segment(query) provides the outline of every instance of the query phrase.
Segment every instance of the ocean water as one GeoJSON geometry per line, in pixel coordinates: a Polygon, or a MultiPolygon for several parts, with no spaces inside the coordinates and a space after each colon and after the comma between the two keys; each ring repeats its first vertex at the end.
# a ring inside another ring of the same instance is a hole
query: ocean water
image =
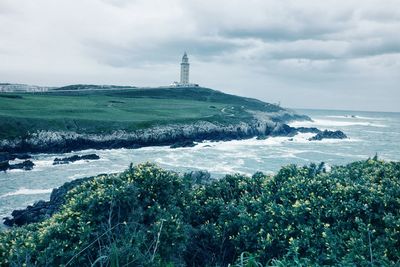
{"type": "Polygon", "coordinates": [[[216,178],[229,173],[241,173],[250,175],[257,171],[261,171],[265,173],[275,173],[281,166],[293,163],[300,165],[323,161],[329,165],[345,164],[357,160],[364,160],[378,153],[379,158],[391,161],[400,161],[400,113],[361,112],[353,111],[302,110],[298,110],[299,113],[309,115],[314,122],[292,122],[291,126],[299,126],[316,127],[320,129],[342,130],[350,138],[342,140],[307,141],[314,134],[299,134],[293,138],[283,137],[277,137],[260,140],[253,139],[223,142],[204,142],[192,148],[185,148],[171,149],[167,147],[149,147],[137,149],[87,150],[74,153],[58,154],[39,154],[33,155],[34,169],[30,171],[14,170],[0,173],[0,218],[7,216],[16,208],[23,208],[41,199],[48,200],[52,189],[74,179],[105,173],[111,173],[123,171],[132,162],[136,164],[149,161],[167,169],[183,172],[194,170],[207,170],[216,178]],[[81,155],[95,153],[100,156],[100,160],[88,161],[80,161],[65,165],[52,165],[54,158],[70,156],[76,154],[81,155]]]}

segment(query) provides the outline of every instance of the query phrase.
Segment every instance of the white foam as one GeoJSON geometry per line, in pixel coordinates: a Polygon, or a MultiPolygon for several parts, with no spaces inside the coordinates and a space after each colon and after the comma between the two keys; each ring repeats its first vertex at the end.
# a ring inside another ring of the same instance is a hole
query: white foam
{"type": "MultiPolygon", "coordinates": [[[[213,142],[209,141],[205,141],[202,146],[194,147],[200,149],[211,149],[227,151],[235,151],[239,150],[243,148],[266,146],[277,146],[277,147],[286,145],[290,143],[306,143],[311,142],[308,140],[317,134],[314,133],[299,133],[292,137],[269,137],[265,139],[259,140],[255,138],[241,140],[223,141],[213,142]]],[[[361,141],[353,138],[348,138],[346,139],[324,139],[318,142],[323,143],[351,142],[361,141]]]]}
{"type": "Polygon", "coordinates": [[[317,134],[313,133],[300,133],[296,135],[291,139],[288,139],[293,141],[291,142],[301,143],[305,143],[309,142],[309,138],[311,138],[317,134]]]}
{"type": "Polygon", "coordinates": [[[82,178],[84,176],[80,173],[76,174],[73,175],[67,177],[69,178],[67,179],[74,180],[78,178],[82,178]]]}
{"type": "Polygon", "coordinates": [[[254,138],[248,139],[239,140],[223,141],[211,142],[213,141],[208,141],[202,142],[203,146],[201,146],[197,147],[202,149],[207,148],[212,148],[218,150],[222,150],[227,151],[231,150],[236,150],[241,147],[262,146],[273,146],[282,145],[283,143],[284,142],[289,140],[289,138],[287,137],[270,137],[262,140],[258,140],[255,136],[254,138]],[[209,147],[203,147],[205,146],[211,146],[209,147]]]}
{"type": "Polygon", "coordinates": [[[52,189],[34,189],[20,188],[16,191],[7,193],[1,196],[0,197],[0,198],[9,197],[7,196],[25,195],[29,195],[44,194],[51,193],[52,191],[52,189]]]}
{"type": "Polygon", "coordinates": [[[34,161],[32,162],[36,165],[35,166],[33,170],[37,170],[38,168],[41,169],[45,169],[53,166],[53,159],[51,159],[45,158],[47,159],[42,159],[34,161]]]}
{"type": "Polygon", "coordinates": [[[26,170],[20,169],[10,169],[12,170],[7,170],[7,172],[12,173],[26,172],[24,171],[26,170]]]}
{"type": "Polygon", "coordinates": [[[384,121],[388,120],[388,118],[376,117],[370,117],[355,115],[330,115],[325,117],[332,118],[347,119],[351,119],[368,120],[384,120],[384,121]]]}
{"type": "Polygon", "coordinates": [[[357,118],[356,116],[346,115],[330,115],[325,117],[332,118],[337,118],[341,119],[346,118],[344,119],[353,118],[357,118]]]}
{"type": "Polygon", "coordinates": [[[26,160],[16,159],[15,160],[11,160],[10,159],[9,164],[17,164],[22,163],[26,160]]]}
{"type": "Polygon", "coordinates": [[[337,153],[329,151],[311,151],[314,153],[328,155],[332,155],[345,158],[354,158],[365,159],[369,157],[370,156],[362,154],[344,153],[337,152],[339,153],[337,153]]]}
{"type": "Polygon", "coordinates": [[[157,151],[162,150],[167,150],[171,148],[168,146],[149,146],[147,147],[141,147],[134,150],[143,151],[148,151],[159,150],[157,151]]]}
{"type": "Polygon", "coordinates": [[[360,126],[381,127],[387,127],[386,125],[373,123],[369,122],[349,121],[347,120],[335,120],[319,119],[315,119],[312,121],[295,121],[290,123],[289,125],[293,127],[324,127],[328,128],[337,127],[360,126]]]}
{"type": "Polygon", "coordinates": [[[326,139],[318,140],[308,141],[310,142],[324,144],[332,144],[336,143],[351,142],[359,142],[363,141],[361,139],[353,138],[338,139],[334,139],[324,138],[326,139]]]}

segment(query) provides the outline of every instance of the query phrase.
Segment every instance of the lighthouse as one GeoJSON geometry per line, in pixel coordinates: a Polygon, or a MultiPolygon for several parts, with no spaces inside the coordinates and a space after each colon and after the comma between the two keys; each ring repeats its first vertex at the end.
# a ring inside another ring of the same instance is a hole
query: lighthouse
{"type": "Polygon", "coordinates": [[[191,83],[189,83],[189,68],[190,64],[189,63],[189,59],[186,52],[185,51],[180,64],[181,65],[180,72],[180,82],[175,81],[168,86],[171,87],[188,87],[186,88],[193,87],[199,87],[199,84],[191,83]]]}
{"type": "Polygon", "coordinates": [[[188,57],[186,52],[184,52],[184,54],[182,58],[181,67],[180,79],[180,83],[181,85],[185,85],[189,84],[189,66],[190,66],[188,57]]]}

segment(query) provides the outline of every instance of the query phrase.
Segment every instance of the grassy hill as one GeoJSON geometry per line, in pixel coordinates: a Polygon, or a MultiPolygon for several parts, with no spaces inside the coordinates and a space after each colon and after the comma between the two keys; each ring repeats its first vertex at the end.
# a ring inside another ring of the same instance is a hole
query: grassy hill
{"type": "Polygon", "coordinates": [[[0,93],[0,139],[22,137],[38,130],[67,131],[74,131],[80,133],[107,133],[117,130],[132,131],[143,128],[171,123],[188,123],[199,120],[214,122],[227,123],[250,120],[252,116],[248,111],[276,112],[285,110],[277,106],[253,99],[236,96],[205,88],[198,87],[190,88],[142,88],[111,86],[83,85],[71,85],[47,92],[35,93],[0,93]]]}

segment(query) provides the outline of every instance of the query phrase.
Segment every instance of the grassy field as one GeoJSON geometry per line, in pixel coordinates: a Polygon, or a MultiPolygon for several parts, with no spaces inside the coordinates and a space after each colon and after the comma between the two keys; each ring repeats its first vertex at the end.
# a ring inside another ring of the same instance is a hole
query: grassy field
{"type": "Polygon", "coordinates": [[[268,112],[279,111],[279,107],[256,100],[226,94],[206,88],[186,88],[126,89],[102,90],[75,90],[70,85],[67,91],[57,91],[42,93],[0,93],[0,139],[24,136],[29,132],[33,132],[37,130],[66,130],[84,133],[105,133],[117,130],[131,131],[161,124],[189,122],[200,120],[228,123],[252,118],[246,110],[258,110],[268,112]]]}

